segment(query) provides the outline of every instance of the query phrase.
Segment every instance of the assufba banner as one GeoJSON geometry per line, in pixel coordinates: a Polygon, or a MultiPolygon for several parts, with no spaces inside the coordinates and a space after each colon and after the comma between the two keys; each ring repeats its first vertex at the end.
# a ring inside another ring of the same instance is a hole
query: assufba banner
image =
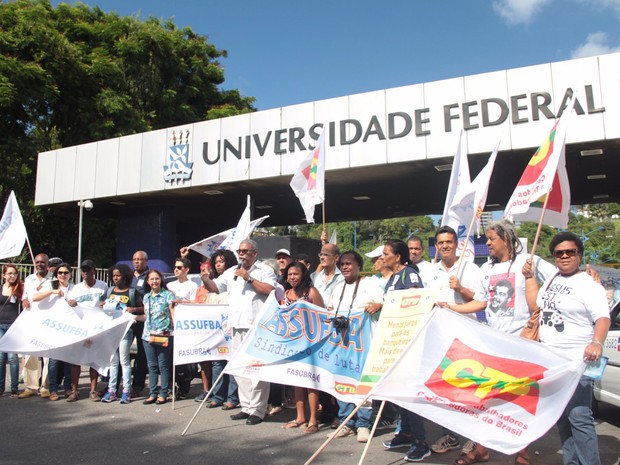
{"type": "Polygon", "coordinates": [[[571,361],[541,344],[491,329],[468,318],[441,308],[436,308],[418,334],[389,371],[379,380],[372,392],[374,398],[389,400],[490,448],[509,454],[517,452],[543,435],[555,424],[571,397],[585,367],[581,360],[571,361]]]}
{"type": "Polygon", "coordinates": [[[178,365],[211,360],[229,360],[231,349],[232,330],[228,324],[228,305],[186,304],[179,304],[175,306],[174,319],[174,365],[178,365]]]}
{"type": "Polygon", "coordinates": [[[85,365],[95,368],[100,374],[106,374],[112,354],[118,349],[121,339],[133,322],[133,318],[124,312],[116,312],[112,315],[100,309],[81,307],[70,307],[64,299],[57,299],[48,310],[23,311],[0,340],[0,352],[26,354],[52,358],[79,365],[85,365]]]}
{"type": "Polygon", "coordinates": [[[330,393],[340,399],[353,402],[356,390],[366,359],[372,336],[374,322],[368,313],[361,311],[352,311],[348,318],[349,327],[341,330],[334,328],[332,318],[334,313],[306,302],[297,302],[287,307],[279,307],[272,295],[264,305],[256,324],[246,337],[229,362],[225,371],[231,375],[259,379],[265,381],[316,389],[330,393]]]}

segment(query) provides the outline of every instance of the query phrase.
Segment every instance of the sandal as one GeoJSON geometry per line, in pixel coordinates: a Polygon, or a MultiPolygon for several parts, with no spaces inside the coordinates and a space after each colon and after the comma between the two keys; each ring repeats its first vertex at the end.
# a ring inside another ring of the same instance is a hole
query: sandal
{"type": "Polygon", "coordinates": [[[307,428],[304,429],[304,434],[310,434],[317,433],[319,430],[319,428],[317,424],[308,424],[307,428]]]}
{"type": "Polygon", "coordinates": [[[517,453],[514,463],[516,465],[530,465],[531,462],[529,453],[526,447],[517,453]]]}
{"type": "Polygon", "coordinates": [[[157,399],[154,397],[149,397],[142,402],[144,405],[148,405],[153,404],[155,403],[157,399]]]}
{"type": "Polygon", "coordinates": [[[214,401],[212,401],[206,404],[206,408],[215,408],[220,407],[224,404],[223,403],[214,401]]]}
{"type": "Polygon", "coordinates": [[[238,408],[239,406],[233,403],[229,402],[224,402],[223,407],[222,405],[222,410],[230,410],[238,408]]]}
{"type": "Polygon", "coordinates": [[[156,405],[161,405],[166,403],[167,401],[168,400],[164,397],[158,397],[155,402],[156,405]]]}
{"type": "Polygon", "coordinates": [[[306,423],[304,422],[297,422],[296,420],[292,420],[287,423],[281,426],[282,429],[290,429],[299,428],[306,425],[306,423]]]}
{"type": "Polygon", "coordinates": [[[488,451],[485,447],[479,447],[484,450],[480,451],[478,444],[475,444],[473,449],[469,452],[467,454],[463,453],[461,455],[454,463],[456,465],[467,465],[489,461],[490,455],[488,451]]]}

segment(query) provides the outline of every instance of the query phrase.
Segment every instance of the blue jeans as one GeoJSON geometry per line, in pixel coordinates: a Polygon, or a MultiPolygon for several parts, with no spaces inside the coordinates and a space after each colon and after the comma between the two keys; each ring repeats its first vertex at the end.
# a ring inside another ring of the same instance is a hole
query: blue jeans
{"type": "Polygon", "coordinates": [[[574,393],[557,423],[562,444],[563,456],[563,464],[568,465],[600,465],[600,460],[598,444],[591,407],[593,386],[593,379],[583,376],[580,380],[574,393]]]}
{"type": "MultiPolygon", "coordinates": [[[[372,425],[371,418],[373,413],[372,408],[361,407],[356,413],[354,417],[347,422],[346,426],[350,428],[362,428],[362,427],[371,429],[372,425]]],[[[337,400],[339,408],[338,416],[340,421],[343,422],[351,413],[355,408],[356,404],[343,402],[344,401],[337,400]]]]}
{"type": "MultiPolygon", "coordinates": [[[[225,374],[219,382],[214,387],[212,395],[213,401],[218,403],[229,402],[235,405],[239,405],[239,401],[237,384],[233,376],[225,374]]],[[[227,360],[214,360],[212,366],[212,376],[214,383],[220,375],[220,374],[224,369],[227,363],[227,360]]]]}
{"type": "Polygon", "coordinates": [[[401,407],[398,407],[401,420],[401,425],[400,434],[411,436],[417,440],[421,441],[425,441],[425,435],[424,418],[401,407]]]}
{"type": "Polygon", "coordinates": [[[126,333],[120,343],[119,348],[113,355],[110,364],[110,368],[108,389],[115,391],[118,383],[119,365],[119,358],[122,371],[123,385],[123,392],[131,393],[131,377],[132,373],[130,355],[130,350],[133,337],[133,332],[131,327],[126,333]]]}
{"type": "Polygon", "coordinates": [[[54,359],[50,358],[48,362],[48,368],[49,390],[51,392],[58,392],[58,366],[61,362],[63,365],[63,373],[64,377],[63,382],[65,392],[71,392],[71,376],[72,364],[54,359]]]}
{"type": "Polygon", "coordinates": [[[149,397],[157,397],[158,393],[157,385],[158,375],[161,375],[161,388],[159,391],[160,397],[166,398],[168,390],[170,386],[170,371],[171,349],[170,345],[167,347],[152,345],[148,341],[142,340],[147,360],[149,379],[149,397]]]}
{"type": "MultiPolygon", "coordinates": [[[[10,368],[10,382],[12,391],[17,391],[19,382],[19,359],[17,354],[13,353],[0,353],[0,391],[5,391],[6,365],[6,361],[8,357],[10,368]]],[[[12,324],[0,324],[0,337],[1,339],[12,324]]]]}

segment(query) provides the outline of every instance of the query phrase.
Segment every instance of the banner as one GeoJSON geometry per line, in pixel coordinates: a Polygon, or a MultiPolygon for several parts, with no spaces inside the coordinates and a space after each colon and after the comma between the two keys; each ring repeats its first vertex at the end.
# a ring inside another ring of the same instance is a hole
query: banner
{"type": "Polygon", "coordinates": [[[416,335],[428,316],[438,298],[438,289],[423,289],[414,288],[406,290],[392,291],[385,296],[384,303],[379,320],[375,328],[367,359],[357,389],[357,393],[363,395],[368,393],[375,384],[390,368],[416,335]]]}
{"type": "Polygon", "coordinates": [[[470,174],[467,155],[462,156],[461,149],[463,134],[461,129],[456,153],[453,160],[451,173],[440,227],[444,225],[452,227],[456,231],[458,240],[457,251],[458,256],[464,256],[465,260],[474,262],[475,254],[475,248],[474,241],[471,236],[465,244],[469,222],[467,220],[455,215],[451,208],[455,201],[456,196],[464,189],[470,185],[470,174]]]}
{"type": "Polygon", "coordinates": [[[133,322],[133,318],[125,312],[116,312],[112,315],[99,309],[80,307],[70,307],[64,299],[57,299],[49,310],[23,311],[0,340],[0,352],[33,355],[61,360],[72,364],[89,366],[106,376],[111,357],[118,348],[121,340],[133,322]]]}
{"type": "Polygon", "coordinates": [[[27,233],[20,210],[15,197],[14,191],[11,191],[5,207],[3,215],[0,221],[0,259],[8,258],[17,256],[21,254],[24,244],[27,238],[27,233]]]}
{"type": "Polygon", "coordinates": [[[279,307],[272,294],[263,307],[255,326],[248,334],[227,365],[225,372],[237,376],[259,379],[265,381],[316,389],[327,392],[342,400],[353,402],[360,398],[354,395],[364,366],[371,341],[374,323],[371,315],[362,311],[352,311],[348,317],[349,325],[347,329],[339,330],[334,328],[332,320],[334,313],[306,302],[297,302],[287,307],[279,307]]]}
{"type": "Polygon", "coordinates": [[[373,398],[386,399],[423,416],[483,445],[506,454],[516,453],[546,433],[557,421],[572,395],[585,367],[582,360],[572,361],[539,343],[497,331],[449,310],[436,308],[418,335],[373,389],[373,398]]]}
{"type": "Polygon", "coordinates": [[[174,365],[179,365],[211,360],[228,360],[231,352],[232,329],[228,324],[228,305],[187,304],[182,303],[175,306],[174,317],[174,347],[173,360],[174,365]]]}
{"type": "MultiPolygon", "coordinates": [[[[237,228],[231,228],[227,230],[214,235],[197,242],[188,246],[189,249],[194,250],[206,257],[210,258],[213,253],[219,249],[226,249],[233,250],[226,246],[231,244],[232,240],[231,236],[239,236],[236,232],[237,228]]],[[[250,230],[248,236],[266,219],[270,217],[267,215],[250,222],[250,230]]]]}
{"type": "Polygon", "coordinates": [[[290,183],[292,189],[299,200],[304,211],[307,223],[314,223],[314,215],[315,205],[322,203],[325,197],[325,190],[324,186],[325,178],[325,131],[324,129],[318,140],[315,148],[311,150],[301,162],[290,183]]]}
{"type": "Polygon", "coordinates": [[[565,152],[565,142],[567,130],[573,111],[575,100],[574,96],[567,102],[566,107],[541,145],[530,160],[506,206],[504,217],[511,221],[531,221],[538,222],[547,194],[549,197],[543,223],[549,226],[564,229],[568,224],[568,214],[570,203],[570,191],[566,169],[565,152]]]}

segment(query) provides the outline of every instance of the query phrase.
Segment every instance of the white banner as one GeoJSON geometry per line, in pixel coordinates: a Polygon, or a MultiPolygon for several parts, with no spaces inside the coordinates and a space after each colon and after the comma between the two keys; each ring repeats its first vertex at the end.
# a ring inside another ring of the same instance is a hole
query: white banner
{"type": "Polygon", "coordinates": [[[582,360],[571,361],[539,343],[496,331],[449,310],[436,307],[426,324],[392,367],[379,381],[372,392],[373,398],[386,399],[421,415],[489,448],[508,454],[516,453],[546,433],[557,421],[572,395],[585,367],[582,360]]]}
{"type": "Polygon", "coordinates": [[[231,352],[232,329],[228,324],[228,305],[184,304],[179,304],[175,306],[174,319],[174,352],[173,357],[174,365],[179,365],[210,360],[228,360],[231,352]]]}
{"type": "Polygon", "coordinates": [[[113,316],[99,309],[80,307],[70,307],[64,299],[59,299],[46,311],[23,311],[0,340],[0,352],[26,354],[52,358],[78,365],[85,365],[94,368],[101,374],[107,374],[111,357],[118,348],[121,340],[133,322],[133,318],[128,313],[116,312],[113,316]]]}

